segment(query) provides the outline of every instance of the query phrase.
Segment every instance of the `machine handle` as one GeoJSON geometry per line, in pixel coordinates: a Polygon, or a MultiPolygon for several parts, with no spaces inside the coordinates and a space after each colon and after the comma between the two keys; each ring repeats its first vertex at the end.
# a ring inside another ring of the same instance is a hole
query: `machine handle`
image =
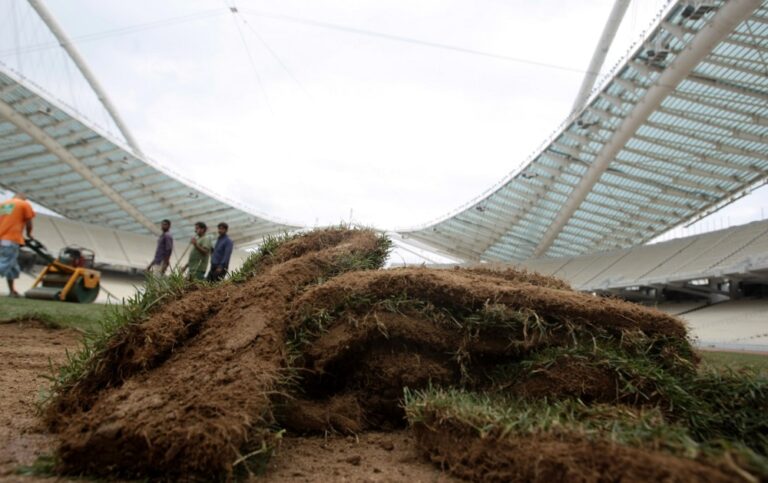
{"type": "Polygon", "coordinates": [[[36,239],[31,238],[27,238],[24,245],[46,260],[47,263],[52,263],[55,259],[41,242],[36,239]]]}

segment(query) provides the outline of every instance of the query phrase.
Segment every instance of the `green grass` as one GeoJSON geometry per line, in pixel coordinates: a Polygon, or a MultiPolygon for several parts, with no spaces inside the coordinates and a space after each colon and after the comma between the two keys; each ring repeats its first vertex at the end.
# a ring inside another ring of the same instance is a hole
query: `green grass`
{"type": "Polygon", "coordinates": [[[753,367],[762,375],[768,377],[768,354],[743,353],[737,352],[700,351],[700,355],[704,364],[713,368],[718,369],[729,367],[736,369],[747,367],[753,367]]]}
{"type": "Polygon", "coordinates": [[[100,322],[108,312],[108,306],[100,304],[78,304],[66,302],[49,301],[4,297],[0,297],[0,323],[20,319],[36,319],[54,328],[73,328],[85,331],[89,331],[98,327],[100,322]]]}
{"type": "Polygon", "coordinates": [[[23,465],[15,469],[15,474],[23,476],[34,476],[51,477],[56,476],[54,469],[56,462],[55,457],[51,455],[40,455],[34,462],[29,465],[23,465]]]}
{"type": "Polygon", "coordinates": [[[526,400],[495,394],[469,392],[461,390],[430,388],[422,391],[404,391],[404,406],[410,424],[424,423],[428,426],[445,422],[457,423],[481,438],[503,439],[509,437],[547,434],[557,438],[569,435],[579,435],[592,440],[608,440],[616,443],[667,451],[678,454],[695,455],[701,452],[703,446],[691,438],[685,427],[669,422],[658,408],[635,408],[605,404],[585,404],[578,400],[569,399],[560,401],[526,400]]]}
{"type": "Polygon", "coordinates": [[[682,421],[671,420],[657,407],[634,408],[622,405],[600,404],[587,404],[575,399],[556,401],[519,399],[508,395],[471,392],[462,390],[430,388],[419,391],[410,391],[406,388],[404,392],[404,407],[409,424],[422,426],[438,432],[454,432],[456,437],[501,440],[536,435],[546,435],[558,439],[576,436],[594,441],[600,440],[695,459],[710,459],[716,462],[729,453],[736,455],[743,468],[764,478],[768,475],[768,459],[763,452],[756,452],[741,440],[721,438],[701,439],[682,421]]]}

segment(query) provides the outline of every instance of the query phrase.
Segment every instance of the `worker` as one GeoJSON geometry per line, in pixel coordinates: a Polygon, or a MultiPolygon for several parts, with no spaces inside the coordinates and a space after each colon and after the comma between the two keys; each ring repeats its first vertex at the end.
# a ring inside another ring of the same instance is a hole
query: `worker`
{"type": "Polygon", "coordinates": [[[233,248],[233,241],[227,236],[228,228],[228,223],[220,222],[217,227],[219,236],[216,242],[211,259],[211,267],[208,276],[208,280],[212,282],[218,281],[224,278],[227,272],[233,248]]]}
{"type": "Polygon", "coordinates": [[[205,275],[207,268],[210,255],[213,248],[213,243],[211,237],[206,234],[207,230],[207,225],[203,222],[197,222],[194,226],[195,233],[196,235],[192,237],[190,242],[191,248],[187,264],[184,268],[188,270],[188,278],[191,280],[205,280],[205,275]]]}
{"type": "Polygon", "coordinates": [[[32,234],[33,225],[32,220],[36,215],[31,205],[27,200],[25,194],[17,192],[12,198],[0,204],[0,275],[6,278],[10,297],[20,297],[14,286],[14,282],[20,275],[20,268],[18,262],[19,249],[24,243],[23,230],[26,229],[27,238],[33,239],[32,234]]]}
{"type": "Polygon", "coordinates": [[[162,231],[158,239],[154,258],[147,268],[146,270],[160,275],[164,275],[170,264],[170,260],[173,249],[173,239],[170,233],[171,222],[167,219],[161,220],[161,229],[162,231]]]}

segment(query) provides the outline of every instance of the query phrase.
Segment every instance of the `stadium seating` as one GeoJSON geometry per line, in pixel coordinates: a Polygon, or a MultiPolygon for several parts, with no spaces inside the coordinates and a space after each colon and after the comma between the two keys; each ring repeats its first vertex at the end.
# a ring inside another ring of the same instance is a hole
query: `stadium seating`
{"type": "Polygon", "coordinates": [[[748,224],[689,237],[658,243],[576,257],[532,259],[518,264],[524,268],[559,277],[571,283],[576,289],[589,291],[638,286],[648,286],[676,281],[686,281],[741,273],[747,271],[768,271],[768,221],[756,221],[748,224]]]}
{"type": "Polygon", "coordinates": [[[768,299],[740,299],[717,304],[689,312],[681,316],[688,324],[699,345],[725,349],[752,350],[768,352],[768,299]]]}

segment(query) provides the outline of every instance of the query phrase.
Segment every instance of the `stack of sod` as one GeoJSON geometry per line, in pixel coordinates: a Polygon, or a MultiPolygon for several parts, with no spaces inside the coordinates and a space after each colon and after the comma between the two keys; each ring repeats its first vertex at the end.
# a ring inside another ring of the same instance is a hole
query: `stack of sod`
{"type": "Polygon", "coordinates": [[[397,425],[406,414],[425,452],[444,467],[466,478],[506,481],[519,471],[521,481],[583,480],[620,479],[668,478],[681,481],[695,478],[728,479],[753,473],[766,475],[768,382],[749,374],[698,374],[698,359],[686,337],[686,329],[678,319],[658,311],[622,301],[573,292],[561,281],[517,271],[399,269],[345,274],[308,290],[294,302],[287,338],[292,364],[300,369],[301,385],[292,397],[279,406],[278,421],[293,430],[333,429],[350,432],[397,425]],[[640,472],[625,464],[605,465],[605,458],[568,456],[585,448],[631,460],[647,449],[659,456],[663,470],[640,472]],[[550,443],[553,426],[559,442],[551,455],[541,448],[542,455],[526,466],[533,453],[511,460],[505,449],[498,453],[484,450],[487,446],[516,447],[540,436],[545,447],[550,443]],[[483,406],[466,402],[489,398],[505,417],[484,419],[483,406]],[[462,388],[460,393],[422,390],[428,388],[462,388]],[[402,388],[416,390],[403,406],[402,388]],[[557,468],[544,470],[539,459],[550,461],[557,468]],[[618,447],[612,454],[603,447],[618,447]]]}
{"type": "Polygon", "coordinates": [[[179,279],[150,282],[146,291],[113,316],[108,335],[94,342],[62,371],[46,413],[50,426],[59,431],[58,469],[66,473],[183,478],[237,475],[238,470],[256,471],[264,465],[282,430],[354,432],[412,425],[424,454],[459,476],[482,480],[545,480],[722,479],[766,477],[768,383],[750,374],[698,374],[698,361],[681,322],[670,315],[622,301],[573,292],[563,281],[521,271],[401,269],[381,271],[390,241],[364,230],[330,229],[268,242],[230,282],[212,286],[188,285],[179,279]],[[619,462],[637,461],[643,464],[609,463],[610,455],[619,462]]]}
{"type": "Polygon", "coordinates": [[[51,428],[58,432],[57,470],[69,474],[109,475],[175,478],[231,477],[239,470],[257,470],[267,459],[280,433],[272,424],[270,396],[291,377],[284,364],[283,319],[290,302],[304,288],[346,271],[381,267],[387,255],[390,241],[367,230],[330,229],[268,242],[230,282],[209,286],[186,285],[179,277],[149,283],[146,290],[114,315],[113,330],[73,359],[72,365],[63,369],[45,414],[51,428]]]}

